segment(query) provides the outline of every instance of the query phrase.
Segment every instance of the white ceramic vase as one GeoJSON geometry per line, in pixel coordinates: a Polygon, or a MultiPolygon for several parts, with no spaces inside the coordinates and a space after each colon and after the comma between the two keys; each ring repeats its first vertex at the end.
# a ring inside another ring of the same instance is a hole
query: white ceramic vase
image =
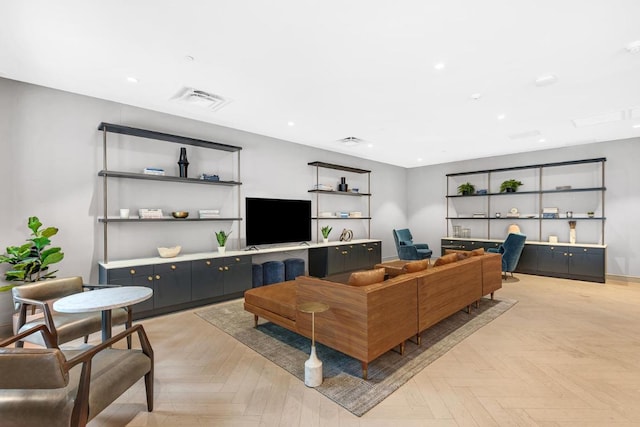
{"type": "Polygon", "coordinates": [[[224,246],[219,246],[218,249],[219,254],[225,254],[226,247],[224,246]]]}
{"type": "Polygon", "coordinates": [[[325,243],[325,244],[329,242],[329,239],[327,238],[323,238],[323,243],[325,243]]]}

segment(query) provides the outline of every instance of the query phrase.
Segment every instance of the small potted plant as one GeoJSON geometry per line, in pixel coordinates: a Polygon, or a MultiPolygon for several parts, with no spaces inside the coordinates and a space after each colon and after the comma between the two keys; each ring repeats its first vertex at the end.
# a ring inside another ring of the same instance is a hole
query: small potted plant
{"type": "Polygon", "coordinates": [[[595,215],[593,211],[588,211],[587,214],[589,218],[594,218],[594,214],[595,215]]]}
{"type": "Polygon", "coordinates": [[[325,226],[321,228],[321,232],[323,237],[323,241],[324,243],[328,243],[328,239],[329,235],[332,230],[332,227],[328,226],[325,226]]]}
{"type": "Polygon", "coordinates": [[[218,232],[215,232],[217,243],[218,241],[218,251],[221,255],[225,253],[225,246],[228,238],[231,233],[231,231],[228,232],[228,233],[223,230],[222,230],[218,232]]]}
{"type": "Polygon", "coordinates": [[[524,185],[521,181],[513,179],[508,179],[510,180],[506,180],[501,184],[500,189],[500,193],[507,192],[516,192],[519,186],[524,185]]]}
{"type": "Polygon", "coordinates": [[[21,284],[54,278],[57,271],[49,271],[49,266],[59,262],[65,257],[60,247],[45,248],[51,244],[50,238],[59,232],[57,227],[47,227],[41,230],[42,224],[38,218],[34,216],[28,218],[27,226],[31,231],[31,236],[26,243],[20,246],[11,246],[7,247],[7,253],[0,256],[0,264],[7,263],[12,266],[5,273],[5,281],[17,283],[0,287],[0,291],[6,291],[21,284]]]}
{"type": "Polygon", "coordinates": [[[457,190],[459,195],[470,195],[475,193],[475,187],[472,183],[467,182],[458,186],[457,190]]]}

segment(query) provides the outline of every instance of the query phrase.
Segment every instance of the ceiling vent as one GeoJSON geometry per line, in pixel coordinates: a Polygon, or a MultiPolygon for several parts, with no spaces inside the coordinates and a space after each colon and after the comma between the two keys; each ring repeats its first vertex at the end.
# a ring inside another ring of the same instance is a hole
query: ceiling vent
{"type": "Polygon", "coordinates": [[[178,93],[173,99],[185,104],[215,111],[219,110],[231,101],[218,95],[192,88],[184,88],[178,92],[178,93]]]}
{"type": "Polygon", "coordinates": [[[358,146],[359,144],[363,142],[363,140],[359,138],[351,136],[339,140],[339,142],[345,146],[350,147],[358,146]]]}

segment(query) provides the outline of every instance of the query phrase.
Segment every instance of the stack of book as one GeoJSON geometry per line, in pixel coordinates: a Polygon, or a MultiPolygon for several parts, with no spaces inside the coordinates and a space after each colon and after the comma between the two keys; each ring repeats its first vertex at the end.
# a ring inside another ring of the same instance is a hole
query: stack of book
{"type": "Polygon", "coordinates": [[[347,218],[349,217],[349,213],[347,212],[343,212],[339,211],[335,213],[338,218],[347,218]]]}
{"type": "Polygon", "coordinates": [[[152,219],[163,218],[163,213],[161,209],[139,209],[139,215],[141,219],[152,219]]]}
{"type": "Polygon", "coordinates": [[[360,211],[353,211],[349,212],[349,217],[352,218],[358,218],[362,217],[362,212],[360,211]]]}
{"type": "Polygon", "coordinates": [[[332,186],[321,184],[315,184],[313,187],[314,190],[328,191],[332,191],[334,190],[332,186]]]}
{"type": "Polygon", "coordinates": [[[164,169],[159,168],[145,167],[143,171],[144,174],[153,175],[158,175],[163,176],[166,174],[165,173],[164,169]]]}
{"type": "Polygon", "coordinates": [[[214,174],[211,174],[211,175],[203,173],[202,175],[201,173],[201,180],[210,181],[219,181],[219,176],[214,174]]]}
{"type": "Polygon", "coordinates": [[[556,207],[544,207],[543,209],[542,218],[559,218],[559,209],[556,207]]]}
{"type": "Polygon", "coordinates": [[[486,214],[481,212],[475,212],[472,217],[475,218],[486,218],[486,214]]]}
{"type": "Polygon", "coordinates": [[[219,209],[202,209],[198,211],[200,220],[201,219],[214,218],[220,217],[220,213],[219,209]]]}

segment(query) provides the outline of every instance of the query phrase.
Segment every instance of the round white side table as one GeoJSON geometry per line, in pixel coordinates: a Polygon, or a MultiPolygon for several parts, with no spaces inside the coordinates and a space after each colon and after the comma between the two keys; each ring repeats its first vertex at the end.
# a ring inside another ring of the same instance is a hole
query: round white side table
{"type": "Polygon", "coordinates": [[[305,363],[305,385],[309,387],[316,387],[322,384],[323,378],[323,373],[322,362],[317,358],[315,346],[315,313],[320,313],[328,310],[330,308],[327,304],[319,302],[307,302],[299,305],[298,308],[301,312],[312,314],[312,341],[310,357],[305,363]]]}

